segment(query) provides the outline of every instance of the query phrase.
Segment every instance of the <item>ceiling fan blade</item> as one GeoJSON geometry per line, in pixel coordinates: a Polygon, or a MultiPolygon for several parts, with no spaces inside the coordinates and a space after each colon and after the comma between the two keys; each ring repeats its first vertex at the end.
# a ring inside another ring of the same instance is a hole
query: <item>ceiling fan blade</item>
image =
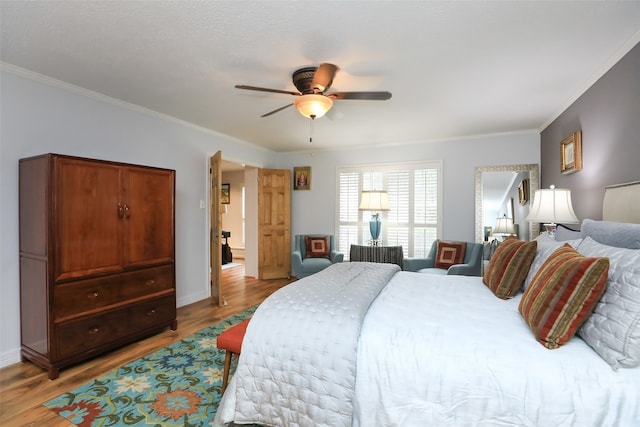
{"type": "Polygon", "coordinates": [[[392,94],[387,91],[368,91],[364,92],[338,92],[330,93],[325,95],[333,99],[360,100],[387,100],[391,98],[392,94]]]}
{"type": "Polygon", "coordinates": [[[261,117],[266,117],[281,111],[294,105],[293,103],[284,106],[272,111],[265,114],[261,115],[261,117]]]}
{"type": "Polygon", "coordinates": [[[336,65],[328,63],[322,63],[317,69],[314,75],[311,87],[319,92],[316,93],[322,93],[330,87],[332,83],[338,68],[336,65]]]}
{"type": "Polygon", "coordinates": [[[299,96],[300,94],[301,93],[290,91],[282,90],[266,88],[252,86],[244,85],[235,85],[235,88],[241,89],[258,91],[274,93],[291,94],[289,95],[299,96]]]}

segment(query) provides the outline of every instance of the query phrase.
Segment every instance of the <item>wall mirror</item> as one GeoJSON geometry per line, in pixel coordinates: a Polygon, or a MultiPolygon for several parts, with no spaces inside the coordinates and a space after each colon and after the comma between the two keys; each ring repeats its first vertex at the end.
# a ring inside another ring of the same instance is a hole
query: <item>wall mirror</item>
{"type": "Polygon", "coordinates": [[[538,235],[539,224],[525,221],[525,217],[528,215],[534,193],[539,187],[539,169],[537,164],[516,164],[509,165],[482,167],[475,167],[475,241],[479,243],[485,241],[485,227],[488,233],[496,224],[496,220],[505,214],[513,219],[518,233],[518,237],[522,240],[530,240],[538,235]]]}

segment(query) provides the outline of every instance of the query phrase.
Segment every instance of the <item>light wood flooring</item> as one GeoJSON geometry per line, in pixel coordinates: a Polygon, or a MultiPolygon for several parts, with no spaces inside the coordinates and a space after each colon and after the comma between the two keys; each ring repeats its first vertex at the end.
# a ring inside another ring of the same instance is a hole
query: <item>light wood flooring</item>
{"type": "Polygon", "coordinates": [[[29,362],[19,363],[0,369],[0,425],[4,427],[13,426],[73,426],[41,404],[74,389],[109,371],[170,344],[261,302],[273,292],[291,282],[288,278],[264,281],[244,276],[244,265],[222,270],[223,295],[228,305],[220,307],[214,306],[209,299],[178,308],[178,329],[174,331],[168,330],[80,364],[61,370],[59,378],[52,381],[48,379],[46,370],[40,368],[29,362]]]}

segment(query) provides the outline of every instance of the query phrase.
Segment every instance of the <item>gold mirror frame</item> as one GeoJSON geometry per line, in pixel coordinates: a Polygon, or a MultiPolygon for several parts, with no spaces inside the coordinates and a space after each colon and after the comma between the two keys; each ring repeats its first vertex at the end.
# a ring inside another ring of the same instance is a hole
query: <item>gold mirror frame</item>
{"type": "MultiPolygon", "coordinates": [[[[498,172],[529,172],[529,194],[531,199],[538,188],[539,190],[539,169],[538,164],[514,164],[512,165],[507,165],[483,167],[475,167],[475,174],[475,242],[480,243],[484,242],[484,234],[482,212],[483,192],[482,177],[483,173],[498,172]]],[[[539,233],[539,223],[529,222],[529,238],[533,240],[539,233]]]]}

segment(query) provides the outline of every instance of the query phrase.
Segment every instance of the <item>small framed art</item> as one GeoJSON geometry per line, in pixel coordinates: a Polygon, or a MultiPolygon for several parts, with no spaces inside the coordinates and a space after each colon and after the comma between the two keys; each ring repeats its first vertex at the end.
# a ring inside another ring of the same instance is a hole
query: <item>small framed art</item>
{"type": "Polygon", "coordinates": [[[523,206],[527,204],[529,200],[529,179],[525,178],[521,182],[518,187],[518,192],[519,204],[523,206]]]}
{"type": "Polygon", "coordinates": [[[221,184],[221,203],[224,204],[230,204],[230,184],[226,183],[227,184],[221,184]]]}
{"type": "Polygon", "coordinates": [[[306,166],[304,167],[294,167],[294,175],[293,173],[294,181],[294,190],[310,190],[311,186],[311,167],[306,166]]]}
{"type": "Polygon", "coordinates": [[[561,174],[570,174],[578,171],[582,169],[582,160],[581,137],[581,131],[577,131],[561,141],[561,174]]]}

